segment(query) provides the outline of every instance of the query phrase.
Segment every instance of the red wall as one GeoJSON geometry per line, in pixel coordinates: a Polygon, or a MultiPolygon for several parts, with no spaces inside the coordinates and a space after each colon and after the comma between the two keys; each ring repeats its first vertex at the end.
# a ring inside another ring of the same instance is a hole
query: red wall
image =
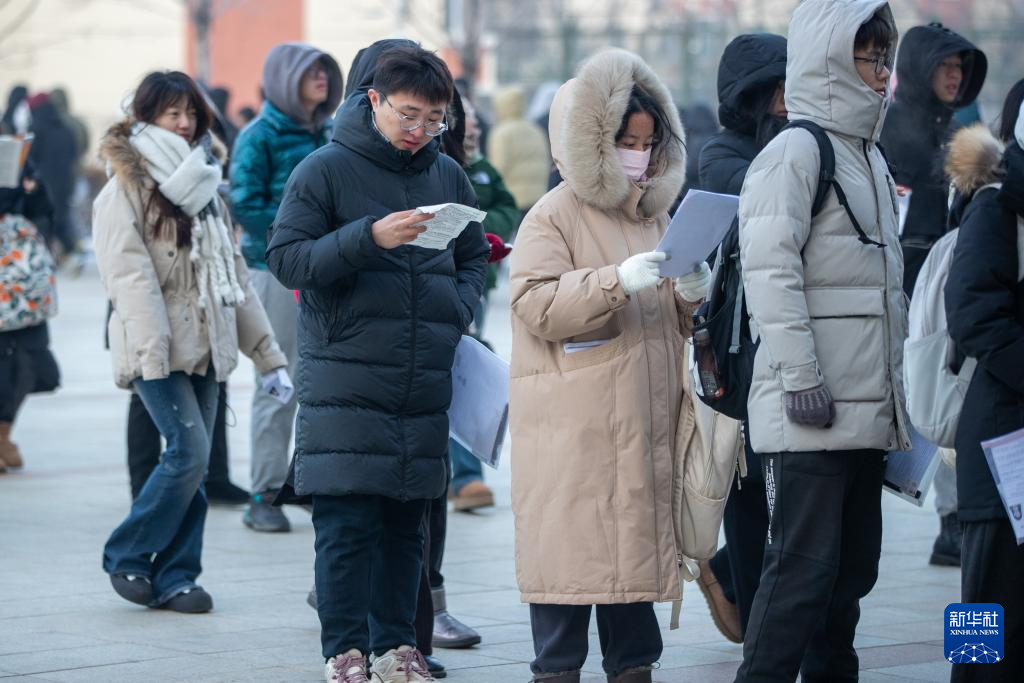
{"type": "MultiPolygon", "coordinates": [[[[303,40],[304,0],[213,0],[213,21],[210,34],[211,53],[210,58],[211,77],[209,85],[226,87],[231,91],[230,114],[234,117],[238,110],[247,105],[258,109],[260,103],[259,92],[263,61],[270,48],[279,43],[303,40]]],[[[195,30],[189,30],[187,37],[187,62],[189,73],[195,74],[195,30]]]]}

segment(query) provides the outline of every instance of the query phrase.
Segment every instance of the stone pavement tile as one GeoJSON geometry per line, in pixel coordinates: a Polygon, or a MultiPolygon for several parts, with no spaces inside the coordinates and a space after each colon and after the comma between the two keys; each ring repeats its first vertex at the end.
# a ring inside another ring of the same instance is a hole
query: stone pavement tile
{"type": "MultiPolygon", "coordinates": [[[[98,638],[71,633],[64,633],[55,631],[39,633],[25,632],[15,620],[8,621],[4,620],[0,622],[0,632],[4,633],[0,641],[0,662],[7,656],[28,654],[42,651],[47,652],[60,651],[64,649],[93,646],[101,646],[111,641],[98,638]]],[[[0,670],[9,673],[18,673],[18,670],[0,665],[0,670]]]]}
{"type": "Polygon", "coordinates": [[[14,674],[9,675],[4,672],[0,672],[0,680],[4,683],[44,683],[50,681],[51,683],[54,679],[48,679],[36,676],[25,676],[14,674]]]}
{"type": "Polygon", "coordinates": [[[319,638],[319,628],[312,628],[304,630],[276,627],[264,628],[254,630],[197,635],[183,633],[181,637],[162,638],[159,643],[161,647],[171,650],[196,654],[228,653],[259,648],[273,648],[288,647],[299,653],[307,651],[311,643],[315,643],[319,638]]]}
{"type": "Polygon", "coordinates": [[[880,669],[898,665],[924,663],[941,662],[942,656],[942,649],[933,645],[919,644],[904,644],[875,647],[870,647],[858,649],[858,653],[861,669],[880,669]]]}
{"type": "Polygon", "coordinates": [[[887,667],[873,670],[874,673],[886,675],[904,681],[926,681],[930,683],[942,683],[950,680],[951,665],[937,657],[937,661],[930,663],[924,663],[887,667]]]}
{"type": "Polygon", "coordinates": [[[450,670],[448,675],[444,682],[461,683],[526,683],[532,677],[527,663],[517,663],[456,670],[450,670]]]}
{"type": "MultiPolygon", "coordinates": [[[[654,673],[653,680],[657,683],[688,683],[694,681],[702,683],[733,683],[739,663],[733,662],[721,662],[681,668],[662,668],[654,673]]],[[[586,683],[605,683],[605,678],[596,678],[586,680],[586,683]]]]}
{"type": "Polygon", "coordinates": [[[944,635],[942,617],[920,621],[902,622],[893,621],[893,622],[878,621],[858,627],[858,633],[889,638],[903,642],[916,643],[934,641],[942,639],[944,635]]]}
{"type": "Polygon", "coordinates": [[[662,656],[659,661],[663,669],[687,668],[709,664],[716,664],[726,662],[732,662],[734,671],[742,660],[742,650],[731,652],[726,652],[722,650],[681,645],[665,647],[662,656]]]}
{"type": "Polygon", "coordinates": [[[46,674],[52,677],[53,673],[65,670],[131,662],[166,659],[175,655],[174,651],[133,643],[111,643],[107,642],[83,647],[68,647],[54,650],[50,649],[24,653],[0,656],[0,667],[18,674],[46,674]]]}

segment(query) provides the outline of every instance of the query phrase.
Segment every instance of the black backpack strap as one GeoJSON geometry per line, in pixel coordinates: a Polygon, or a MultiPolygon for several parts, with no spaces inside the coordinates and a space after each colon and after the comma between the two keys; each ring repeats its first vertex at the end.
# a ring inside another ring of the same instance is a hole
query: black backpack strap
{"type": "Polygon", "coordinates": [[[839,202],[846,212],[858,236],[858,240],[864,244],[883,248],[885,244],[871,239],[865,232],[861,226],[848,202],[846,195],[839,183],[835,179],[835,152],[830,139],[822,127],[809,120],[798,119],[789,121],[783,130],[799,128],[811,133],[818,146],[820,159],[817,190],[812,205],[811,217],[817,216],[823,207],[830,189],[834,189],[839,202]]]}

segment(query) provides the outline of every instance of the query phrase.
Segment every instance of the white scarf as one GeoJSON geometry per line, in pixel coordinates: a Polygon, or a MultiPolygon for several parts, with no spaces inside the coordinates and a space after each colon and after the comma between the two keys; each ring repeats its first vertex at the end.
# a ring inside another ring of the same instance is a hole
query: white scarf
{"type": "Polygon", "coordinates": [[[222,179],[220,164],[208,153],[208,143],[192,147],[180,136],[156,125],[137,123],[132,127],[131,144],[146,159],[147,169],[163,195],[193,219],[191,259],[195,269],[199,288],[199,307],[206,309],[211,300],[211,293],[216,293],[222,305],[231,307],[245,302],[245,295],[239,283],[234,264],[234,249],[230,234],[218,209],[217,189],[222,179]]]}

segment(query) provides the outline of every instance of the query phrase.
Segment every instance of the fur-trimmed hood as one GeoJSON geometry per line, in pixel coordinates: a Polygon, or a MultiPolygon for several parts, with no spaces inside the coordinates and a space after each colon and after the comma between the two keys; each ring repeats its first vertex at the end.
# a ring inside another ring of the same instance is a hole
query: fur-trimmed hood
{"type": "Polygon", "coordinates": [[[1002,162],[1004,145],[998,141],[986,126],[978,124],[961,130],[956,133],[948,145],[945,166],[945,170],[953,185],[960,194],[969,195],[984,185],[999,181],[1003,177],[1002,162]]]}
{"type": "MultiPolygon", "coordinates": [[[[110,127],[99,142],[99,156],[108,165],[108,176],[116,176],[122,185],[132,188],[147,188],[153,186],[153,181],[146,168],[145,160],[142,155],[130,142],[131,128],[135,121],[129,117],[110,127]]],[[[217,137],[209,133],[210,151],[223,167],[227,162],[227,148],[217,137]]]]}
{"type": "Polygon", "coordinates": [[[636,184],[640,191],[639,212],[643,217],[651,217],[668,210],[684,184],[686,152],[683,143],[684,131],[670,92],[650,67],[638,56],[622,49],[608,49],[597,54],[582,65],[576,77],[563,85],[556,94],[552,104],[549,127],[553,159],[572,190],[584,201],[603,210],[625,208],[634,187],[622,168],[615,146],[615,136],[621,126],[632,88],[636,85],[647,91],[660,106],[671,128],[654,149],[647,180],[636,184]]]}

